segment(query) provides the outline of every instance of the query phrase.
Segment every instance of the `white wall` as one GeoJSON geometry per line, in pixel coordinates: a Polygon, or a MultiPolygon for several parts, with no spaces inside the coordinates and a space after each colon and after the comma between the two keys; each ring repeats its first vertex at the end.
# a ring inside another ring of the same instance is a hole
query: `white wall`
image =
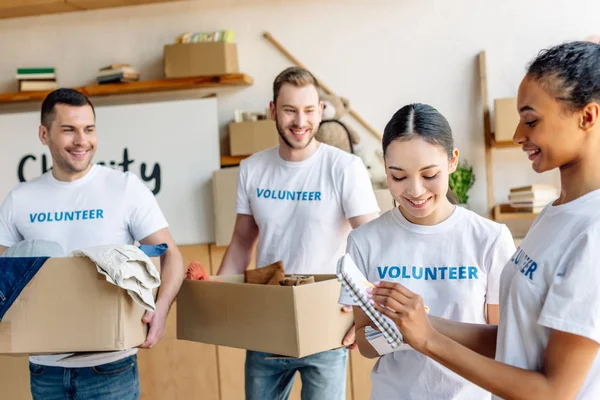
{"type": "MultiPolygon", "coordinates": [[[[152,5],[0,21],[0,92],[17,90],[14,75],[18,66],[52,65],[56,67],[60,86],[77,86],[92,82],[99,67],[115,62],[130,62],[140,69],[143,80],[162,76],[162,47],[184,31],[235,29],[241,69],[255,78],[255,85],[249,88],[223,91],[219,99],[219,120],[222,127],[231,119],[235,108],[263,110],[271,97],[271,84],[275,75],[290,64],[261,34],[265,30],[270,32],[321,79],[340,95],[349,98],[355,110],[381,132],[392,113],[408,102],[426,102],[435,106],[449,119],[463,156],[475,165],[478,180],[471,196],[472,207],[479,212],[485,212],[485,168],[476,56],[481,49],[487,50],[490,98],[515,95],[526,64],[541,48],[567,40],[580,39],[599,31],[600,0],[491,0],[353,1],[323,0],[289,4],[274,0],[245,0],[246,6],[231,7],[232,0],[221,7],[203,0],[152,5]]],[[[502,201],[511,186],[538,181],[556,181],[556,174],[536,177],[520,150],[495,150],[496,198],[502,201]]],[[[379,145],[365,135],[364,142],[373,147],[379,145]]]]}

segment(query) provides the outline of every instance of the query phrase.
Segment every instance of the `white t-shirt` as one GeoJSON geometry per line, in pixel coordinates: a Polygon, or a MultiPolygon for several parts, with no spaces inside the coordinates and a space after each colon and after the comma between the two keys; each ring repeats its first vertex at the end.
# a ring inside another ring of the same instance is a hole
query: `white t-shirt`
{"type": "MultiPolygon", "coordinates": [[[[396,207],[350,233],[348,240],[348,253],[369,281],[385,281],[398,282],[422,297],[424,302],[430,309],[430,314],[448,319],[470,323],[486,323],[485,304],[499,304],[499,282],[501,271],[516,248],[509,230],[505,226],[489,220],[461,207],[456,207],[450,217],[435,226],[417,225],[409,222],[396,207]]],[[[371,373],[372,383],[371,400],[406,399],[474,400],[489,399],[492,395],[417,351],[409,348],[384,355],[378,360],[371,373]]],[[[357,305],[343,288],[340,297],[340,304],[357,305]]]]}
{"type": "Polygon", "coordinates": [[[237,213],[253,215],[259,229],[256,266],[261,267],[282,260],[286,274],[335,274],[337,259],[344,254],[347,235],[351,229],[348,218],[380,212],[366,168],[360,158],[337,148],[321,143],[313,155],[307,159],[299,162],[287,162],[279,156],[279,146],[255,154],[240,163],[236,208],[237,213]]]}
{"type": "MultiPolygon", "coordinates": [[[[534,222],[520,246],[507,264],[501,277],[500,321],[497,342],[496,360],[528,370],[540,371],[543,366],[545,349],[552,329],[579,335],[600,343],[600,268],[598,264],[600,257],[600,213],[597,208],[600,203],[600,190],[596,190],[568,203],[557,206],[547,205],[534,222]]],[[[600,354],[595,360],[577,399],[600,399],[600,354]]]]}
{"type": "MultiPolygon", "coordinates": [[[[64,182],[56,180],[50,171],[28,182],[22,183],[9,192],[0,209],[0,245],[9,247],[22,240],[42,239],[56,242],[62,246],[66,256],[76,249],[101,245],[124,244],[133,244],[168,225],[153,194],[138,177],[130,172],[125,173],[99,165],[94,165],[84,177],[72,182],[64,182]]],[[[135,353],[136,349],[95,355],[82,360],[66,362],[55,362],[66,355],[31,356],[30,361],[43,365],[69,367],[87,367],[99,365],[118,360],[135,353]]]]}

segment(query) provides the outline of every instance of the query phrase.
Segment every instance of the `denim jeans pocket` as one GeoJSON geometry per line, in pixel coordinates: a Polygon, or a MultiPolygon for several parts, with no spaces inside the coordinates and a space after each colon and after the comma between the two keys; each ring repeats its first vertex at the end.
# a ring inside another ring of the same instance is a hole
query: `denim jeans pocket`
{"type": "Polygon", "coordinates": [[[135,356],[131,356],[111,363],[95,366],[91,369],[96,373],[100,375],[110,375],[119,374],[131,369],[135,367],[135,356]]]}
{"type": "Polygon", "coordinates": [[[30,361],[29,366],[29,370],[31,375],[37,376],[41,376],[43,373],[45,368],[41,365],[32,363],[30,361]]]}

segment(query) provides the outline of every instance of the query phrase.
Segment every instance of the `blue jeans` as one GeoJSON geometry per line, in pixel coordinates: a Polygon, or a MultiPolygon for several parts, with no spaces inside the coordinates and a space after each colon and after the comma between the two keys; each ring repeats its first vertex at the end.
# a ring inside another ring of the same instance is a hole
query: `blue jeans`
{"type": "Polygon", "coordinates": [[[31,390],[34,400],[138,400],[140,393],[137,360],[137,354],[118,361],[94,367],[84,368],[71,368],[51,367],[30,363],[30,374],[31,390]]]}
{"type": "Polygon", "coordinates": [[[297,359],[279,359],[269,360],[265,358],[274,355],[260,352],[247,351],[245,367],[245,382],[246,400],[285,400],[289,397],[293,384],[295,373],[299,370],[302,383],[302,391],[301,396],[302,400],[344,400],[346,396],[346,381],[348,350],[344,348],[340,348],[297,359]]]}

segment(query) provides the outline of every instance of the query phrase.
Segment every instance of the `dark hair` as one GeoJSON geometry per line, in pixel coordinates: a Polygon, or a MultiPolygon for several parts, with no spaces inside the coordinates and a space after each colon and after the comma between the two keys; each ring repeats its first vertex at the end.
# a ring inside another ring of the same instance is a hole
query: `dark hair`
{"type": "Polygon", "coordinates": [[[529,65],[527,74],[543,86],[549,94],[566,105],[570,110],[575,111],[580,110],[592,101],[600,101],[600,44],[589,42],[577,41],[562,44],[541,51],[535,60],[529,65]]]}
{"type": "MultiPolygon", "coordinates": [[[[451,128],[447,120],[440,112],[430,105],[417,103],[407,105],[403,107],[395,113],[385,127],[382,142],[382,146],[384,157],[390,144],[395,140],[406,141],[416,137],[419,137],[431,144],[442,147],[451,160],[453,153],[455,147],[451,128]]],[[[453,205],[458,203],[456,196],[449,187],[447,194],[448,199],[453,205]]]]}
{"type": "Polygon", "coordinates": [[[95,112],[94,107],[90,100],[83,94],[77,90],[65,88],[61,88],[49,93],[44,100],[41,107],[41,124],[49,129],[55,117],[55,106],[58,104],[64,104],[64,105],[80,107],[88,105],[91,107],[95,118],[95,112]]]}
{"type": "Polygon", "coordinates": [[[279,74],[274,81],[273,86],[273,101],[275,104],[281,88],[286,82],[297,87],[302,87],[308,85],[313,85],[319,94],[320,96],[320,86],[316,78],[306,69],[294,66],[286,69],[279,74]]]}

